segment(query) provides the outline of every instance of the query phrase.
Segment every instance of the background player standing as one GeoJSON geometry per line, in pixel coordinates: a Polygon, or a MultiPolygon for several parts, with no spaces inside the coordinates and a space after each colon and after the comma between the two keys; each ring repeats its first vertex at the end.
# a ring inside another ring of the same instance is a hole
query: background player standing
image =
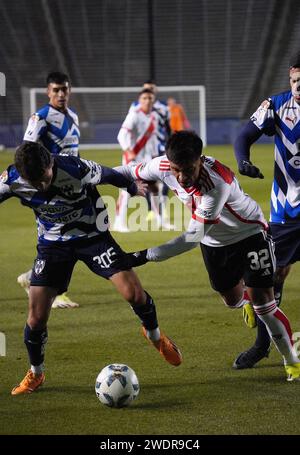
{"type": "MultiPolygon", "coordinates": [[[[145,162],[150,161],[153,157],[158,155],[158,137],[157,137],[159,118],[157,112],[153,110],[154,100],[154,94],[150,89],[146,88],[140,92],[137,105],[131,107],[122,125],[118,135],[118,140],[123,151],[123,155],[122,164],[145,162]]],[[[118,200],[117,214],[114,226],[114,230],[121,232],[128,232],[127,219],[127,211],[129,195],[126,191],[122,191],[118,200]]],[[[151,184],[149,187],[151,204],[151,208],[154,212],[159,226],[161,225],[161,218],[159,212],[159,207],[157,197],[157,188],[155,184],[151,184]]]]}
{"type": "MultiPolygon", "coordinates": [[[[60,72],[53,72],[48,75],[46,80],[47,88],[47,95],[49,99],[49,103],[44,106],[31,116],[23,140],[31,142],[38,142],[42,144],[54,155],[58,155],[79,156],[79,140],[80,136],[78,116],[72,109],[68,107],[71,88],[70,80],[68,76],[60,72]]],[[[74,302],[64,293],[56,297],[52,306],[54,308],[74,308],[80,306],[74,302]]],[[[20,275],[17,280],[20,285],[25,289],[28,294],[29,291],[31,270],[20,275]]]]}
{"type": "MultiPolygon", "coordinates": [[[[275,148],[274,178],[271,195],[270,230],[275,243],[276,267],[274,283],[274,289],[277,305],[280,305],[284,283],[293,263],[300,260],[300,51],[291,58],[289,72],[290,90],[270,97],[263,102],[237,137],[234,147],[240,174],[255,178],[264,178],[260,170],[250,162],[250,148],[263,134],[274,136],[275,148]]],[[[270,344],[270,338],[264,326],[258,318],[257,323],[257,337],[253,346],[239,355],[233,364],[236,369],[250,368],[263,358],[268,356],[270,344]]]]}

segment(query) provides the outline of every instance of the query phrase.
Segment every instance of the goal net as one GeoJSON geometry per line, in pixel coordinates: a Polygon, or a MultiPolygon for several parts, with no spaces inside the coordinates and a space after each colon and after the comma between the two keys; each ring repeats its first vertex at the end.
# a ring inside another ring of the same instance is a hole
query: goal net
{"type": "MultiPolygon", "coordinates": [[[[72,92],[70,102],[70,107],[74,109],[78,114],[79,118],[81,135],[80,142],[80,148],[100,148],[104,149],[111,148],[118,148],[117,137],[119,130],[132,102],[137,99],[137,94],[141,91],[141,87],[72,87],[72,92]]],[[[168,97],[174,97],[178,103],[182,104],[186,113],[192,128],[199,134],[205,146],[207,142],[206,135],[205,86],[159,86],[158,99],[165,102],[168,97]]],[[[48,102],[45,88],[23,88],[23,116],[24,128],[26,128],[29,116],[48,102]]]]}

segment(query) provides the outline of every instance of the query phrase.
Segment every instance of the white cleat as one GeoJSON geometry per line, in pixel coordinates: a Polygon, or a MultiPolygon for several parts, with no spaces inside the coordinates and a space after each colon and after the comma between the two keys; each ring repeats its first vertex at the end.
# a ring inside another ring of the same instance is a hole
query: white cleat
{"type": "Polygon", "coordinates": [[[22,288],[24,289],[28,296],[29,294],[30,282],[31,274],[31,270],[27,272],[22,274],[17,277],[17,281],[22,288]]]}
{"type": "Polygon", "coordinates": [[[62,294],[57,296],[54,301],[52,305],[52,308],[67,309],[71,308],[75,308],[79,307],[79,304],[74,302],[64,293],[62,294]]]}

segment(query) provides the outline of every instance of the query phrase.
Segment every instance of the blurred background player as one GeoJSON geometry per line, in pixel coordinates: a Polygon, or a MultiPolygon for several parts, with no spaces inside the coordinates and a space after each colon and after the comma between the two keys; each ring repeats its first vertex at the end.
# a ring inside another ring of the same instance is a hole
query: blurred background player
{"type": "MultiPolygon", "coordinates": [[[[168,107],[165,102],[162,101],[157,98],[158,93],[158,89],[156,83],[152,80],[147,80],[143,85],[143,89],[148,89],[152,91],[155,99],[153,109],[158,115],[158,127],[157,131],[158,145],[158,155],[160,156],[165,154],[166,146],[167,141],[171,134],[171,131],[169,121],[169,111],[168,107]]],[[[159,183],[159,207],[161,218],[162,226],[166,229],[172,229],[175,227],[169,223],[169,214],[166,207],[168,192],[168,187],[163,183],[159,183]]],[[[151,221],[156,216],[153,210],[151,210],[151,203],[149,195],[147,198],[149,211],[147,217],[147,221],[151,221]]],[[[134,108],[138,105],[138,100],[131,104],[130,110],[134,108]]],[[[153,156],[153,157],[157,156],[157,153],[153,156]]]]}
{"type": "MultiPolygon", "coordinates": [[[[285,280],[291,269],[291,265],[300,259],[300,151],[299,147],[300,137],[300,51],[291,58],[289,72],[290,90],[274,95],[262,102],[262,103],[242,130],[235,141],[234,148],[240,174],[255,178],[264,178],[259,169],[250,162],[250,147],[264,134],[275,137],[275,155],[274,178],[271,194],[270,228],[275,246],[276,261],[277,265],[274,280],[274,289],[277,305],[280,305],[285,280]]],[[[257,318],[257,337],[253,346],[239,355],[234,363],[234,367],[238,369],[250,368],[263,358],[268,356],[270,345],[270,338],[264,324],[257,318]]]]}
{"type": "Polygon", "coordinates": [[[174,132],[180,131],[191,128],[191,126],[184,109],[182,105],[178,103],[177,102],[175,98],[171,97],[170,96],[167,100],[168,110],[169,108],[170,119],[169,121],[172,134],[174,132]]]}
{"type": "MultiPolygon", "coordinates": [[[[154,100],[154,94],[150,89],[145,88],[140,92],[137,105],[131,107],[122,125],[118,135],[118,140],[123,151],[123,155],[122,164],[148,162],[154,157],[158,155],[158,128],[159,118],[157,112],[153,110],[154,100]]],[[[114,231],[124,232],[128,232],[127,219],[127,211],[129,196],[128,192],[122,191],[118,200],[116,220],[114,226],[114,231]]],[[[158,226],[162,224],[159,211],[158,196],[157,198],[158,190],[157,185],[153,183],[149,185],[151,208],[154,212],[158,226]]]]}
{"type": "MultiPolygon", "coordinates": [[[[166,148],[166,144],[171,134],[170,122],[170,115],[169,110],[167,104],[163,101],[158,99],[158,88],[156,84],[153,80],[147,80],[143,85],[144,88],[147,88],[153,91],[155,98],[153,109],[157,112],[159,117],[158,140],[158,155],[160,156],[165,154],[166,148]]],[[[168,186],[163,183],[159,183],[159,194],[160,212],[162,220],[162,226],[166,229],[172,229],[175,227],[169,223],[169,218],[170,214],[168,213],[166,204],[169,190],[168,186]]],[[[147,218],[151,219],[154,215],[153,211],[150,211],[147,218]]]]}
{"type": "MultiPolygon", "coordinates": [[[[62,155],[79,156],[79,140],[80,134],[78,117],[76,113],[68,107],[71,87],[70,79],[67,75],[60,72],[53,72],[48,75],[46,80],[47,88],[47,95],[49,99],[49,103],[44,106],[31,116],[23,140],[31,142],[39,142],[47,148],[53,155],[62,155]]],[[[64,293],[57,296],[52,305],[53,308],[74,308],[80,306],[74,302],[64,293]]],[[[31,270],[20,275],[16,281],[29,293],[30,279],[32,272],[31,270]]]]}

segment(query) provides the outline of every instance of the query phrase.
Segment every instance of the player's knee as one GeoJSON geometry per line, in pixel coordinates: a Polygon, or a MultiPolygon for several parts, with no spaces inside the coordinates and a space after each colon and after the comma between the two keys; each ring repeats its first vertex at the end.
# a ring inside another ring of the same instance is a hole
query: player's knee
{"type": "Polygon", "coordinates": [[[41,330],[45,328],[47,324],[47,318],[37,317],[33,315],[28,317],[27,322],[28,326],[33,330],[41,330]]]}
{"type": "Polygon", "coordinates": [[[142,304],[145,299],[145,294],[143,289],[135,283],[128,283],[126,287],[123,290],[123,296],[131,305],[142,304]]]}

